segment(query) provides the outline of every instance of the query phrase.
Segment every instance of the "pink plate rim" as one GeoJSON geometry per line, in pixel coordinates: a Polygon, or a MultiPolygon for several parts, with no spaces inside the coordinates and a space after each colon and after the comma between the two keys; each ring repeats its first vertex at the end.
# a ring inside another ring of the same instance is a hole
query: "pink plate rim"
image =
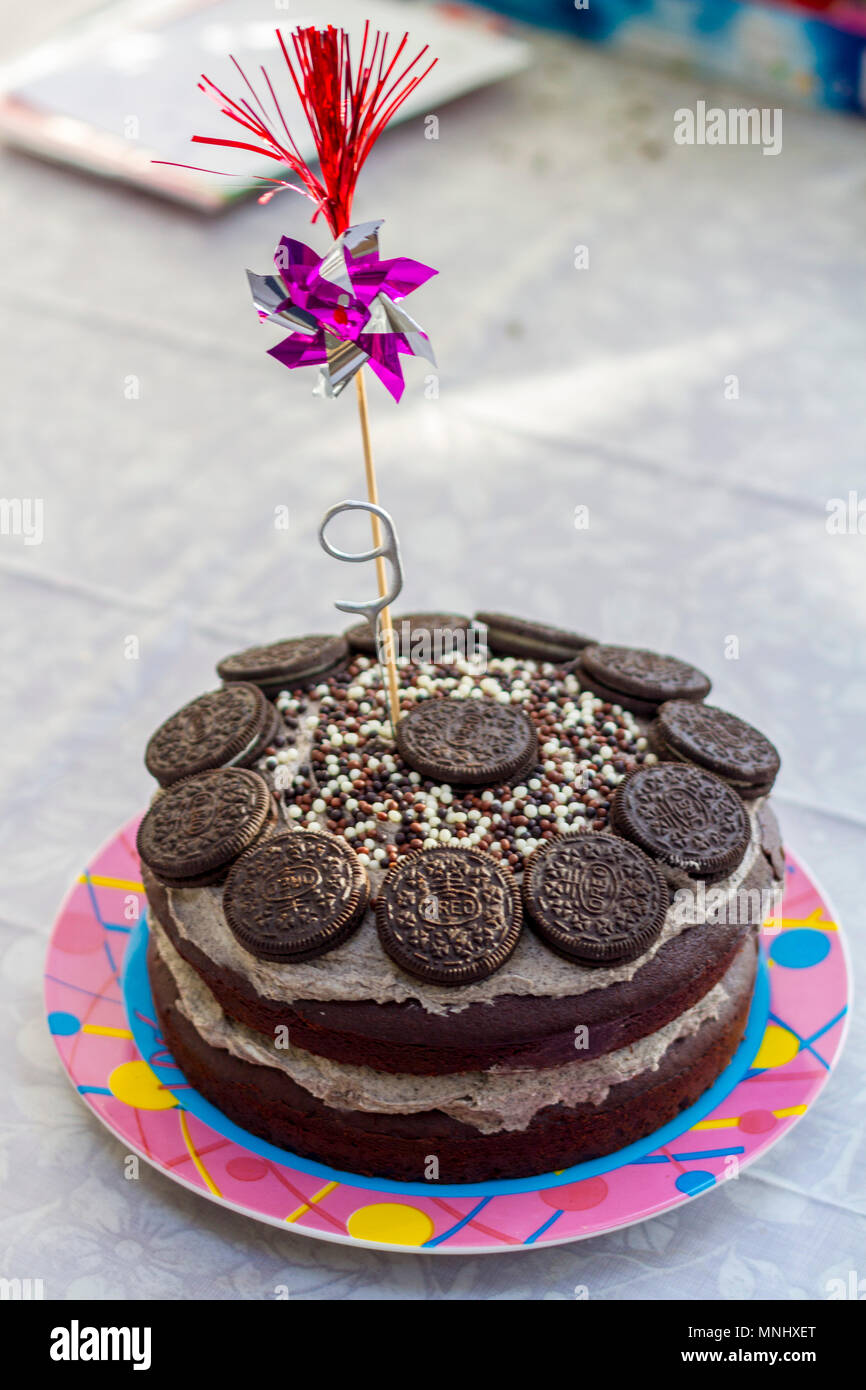
{"type": "MultiPolygon", "coordinates": [[[[533,1190],[462,1196],[419,1195],[398,1183],[354,1187],[351,1175],[335,1173],[329,1179],[293,1165],[291,1154],[281,1163],[265,1157],[204,1123],[183,1106],[183,1086],[166,1087],[136,1047],[125,1010],[121,976],[126,949],[144,905],[134,838],[137,816],[108,840],[66,895],[52,932],[45,972],[46,1009],[54,1041],[70,1083],[99,1120],[131,1151],[184,1187],[254,1219],[318,1239],[367,1248],[417,1254],[487,1254],[565,1244],[632,1225],[695,1199],[761,1156],[801,1119],[828,1080],[844,1045],[851,994],[851,973],[843,934],[827,897],[803,862],[790,855],[780,931],[761,932],[770,980],[769,1014],[759,1049],[747,1071],[698,1123],[637,1160],[564,1185],[542,1175],[533,1190]]],[[[161,1073],[172,1059],[152,1053],[149,1058],[161,1073]]]]}

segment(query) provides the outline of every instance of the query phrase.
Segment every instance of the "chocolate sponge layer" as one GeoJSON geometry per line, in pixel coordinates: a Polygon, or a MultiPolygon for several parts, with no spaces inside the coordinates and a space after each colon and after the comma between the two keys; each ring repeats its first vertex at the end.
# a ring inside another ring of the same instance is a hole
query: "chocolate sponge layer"
{"type": "MultiPolygon", "coordinates": [[[[588,1030],[587,1058],[605,1054],[658,1030],[696,1003],[724,975],[750,928],[744,925],[694,925],[667,943],[631,979],[604,988],[566,997],[502,995],[492,1003],[477,1003],[445,1016],[428,1012],[416,1001],[381,1004],[371,1000],[339,1001],[279,1001],[260,996],[247,978],[218,964],[178,931],[168,910],[163,888],[145,878],[150,910],[181,956],[198,972],[228,1016],[272,1038],[275,1026],[287,1026],[296,1045],[329,1059],[371,1066],[376,1070],[423,1075],[479,1070],[497,1066],[516,1068],[552,1066],[574,1060],[574,1027],[584,1025],[588,1030]]],[[[760,887],[772,882],[766,869],[760,887]]]]}
{"type": "Polygon", "coordinates": [[[602,1105],[583,1104],[569,1108],[556,1104],[540,1109],[525,1130],[484,1133],[436,1110],[402,1116],[342,1109],[326,1105],[278,1069],[241,1060],[204,1041],[178,1008],[177,985],[152,944],[148,963],[159,1027],[187,1081],[237,1124],[279,1146],[350,1172],[409,1181],[423,1180],[430,1155],[437,1157],[441,1182],[469,1182],[546,1173],[617,1150],[649,1134],[695,1102],[728,1063],[744,1033],[754,985],[757,955],[756,934],[749,932],[724,975],[728,1001],[717,1016],[667,1048],[658,1067],[612,1087],[602,1105]]]}
{"type": "MultiPolygon", "coordinates": [[[[416,1000],[382,1003],[363,998],[333,1001],[271,998],[260,993],[249,977],[216,961],[207,952],[207,940],[197,944],[177,929],[165,888],[144,869],[144,881],[151,913],[182,957],[200,975],[228,1016],[271,1038],[277,1026],[286,1026],[297,1046],[330,1060],[366,1065],[381,1071],[423,1076],[499,1068],[551,1067],[574,1059],[574,1027],[586,1026],[590,1043],[584,1056],[593,1058],[635,1042],[671,1022],[702,998],[724,975],[750,928],[760,923],[694,924],[668,941],[629,979],[571,996],[502,994],[490,1002],[476,1002],[449,1014],[433,1013],[416,1000]]],[[[761,846],[740,887],[747,892],[765,893],[784,872],[784,859],[775,818],[769,805],[759,811],[761,846]]]]}

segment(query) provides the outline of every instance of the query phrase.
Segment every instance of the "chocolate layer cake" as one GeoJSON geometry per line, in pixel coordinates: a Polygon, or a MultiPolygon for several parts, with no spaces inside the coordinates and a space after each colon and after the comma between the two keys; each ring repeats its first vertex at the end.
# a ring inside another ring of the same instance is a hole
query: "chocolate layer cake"
{"type": "Polygon", "coordinates": [[[754,986],[757,930],[780,890],[784,865],[777,825],[765,798],[779,757],[756,730],[702,702],[710,682],[690,665],[640,650],[575,643],[562,665],[527,656],[534,625],[498,616],[496,655],[477,661],[400,660],[401,720],[393,737],[379,668],[372,658],[331,638],[304,638],[221,661],[224,687],[178,712],[152,738],[147,760],[162,782],[139,836],[151,929],[149,968],[161,1033],[188,1080],[238,1124],[282,1147],[350,1171],[405,1180],[475,1181],[543,1173],[610,1152],[655,1130],[699,1097],[726,1066],[743,1035],[754,986]],[[506,653],[510,622],[520,653],[506,653]],[[264,713],[250,690],[271,697],[264,713]]]}

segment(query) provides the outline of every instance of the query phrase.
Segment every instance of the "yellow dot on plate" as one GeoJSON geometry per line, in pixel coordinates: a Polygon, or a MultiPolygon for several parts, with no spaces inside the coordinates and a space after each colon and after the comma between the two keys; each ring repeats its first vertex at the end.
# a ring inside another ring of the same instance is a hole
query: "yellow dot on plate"
{"type": "Polygon", "coordinates": [[[789,1029],[773,1024],[768,1024],[759,1051],[752,1064],[755,1069],[781,1067],[797,1055],[800,1046],[796,1037],[789,1029]]]}
{"type": "Polygon", "coordinates": [[[164,1110],[177,1106],[178,1102],[175,1096],[165,1088],[145,1061],[135,1060],[118,1065],[111,1073],[108,1079],[108,1084],[112,1094],[120,1101],[133,1107],[146,1110],[164,1110]]]}
{"type": "Polygon", "coordinates": [[[394,1203],[380,1203],[358,1208],[348,1219],[347,1228],[350,1235],[359,1240],[414,1246],[421,1246],[433,1235],[434,1227],[432,1220],[426,1213],[410,1205],[394,1203]]]}

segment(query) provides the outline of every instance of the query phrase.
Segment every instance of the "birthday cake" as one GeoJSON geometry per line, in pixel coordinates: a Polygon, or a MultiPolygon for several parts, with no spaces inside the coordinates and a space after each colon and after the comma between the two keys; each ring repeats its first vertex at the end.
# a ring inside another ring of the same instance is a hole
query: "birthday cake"
{"type": "Polygon", "coordinates": [[[394,730],[369,629],[292,639],[230,655],[217,665],[222,684],[175,713],[149,740],[145,763],[160,784],[137,837],[149,907],[149,970],[159,1030],[186,1080],[233,1121],[275,1145],[346,1171],[409,1181],[468,1182],[540,1174],[610,1153],[653,1132],[697,1100],[727,1066],[744,1034],[756,977],[758,927],[774,906],[785,868],[778,828],[767,798],[780,763],[774,746],[752,726],[708,703],[710,679],[681,660],[494,613],[420,615],[398,620],[400,718],[394,730]]]}

